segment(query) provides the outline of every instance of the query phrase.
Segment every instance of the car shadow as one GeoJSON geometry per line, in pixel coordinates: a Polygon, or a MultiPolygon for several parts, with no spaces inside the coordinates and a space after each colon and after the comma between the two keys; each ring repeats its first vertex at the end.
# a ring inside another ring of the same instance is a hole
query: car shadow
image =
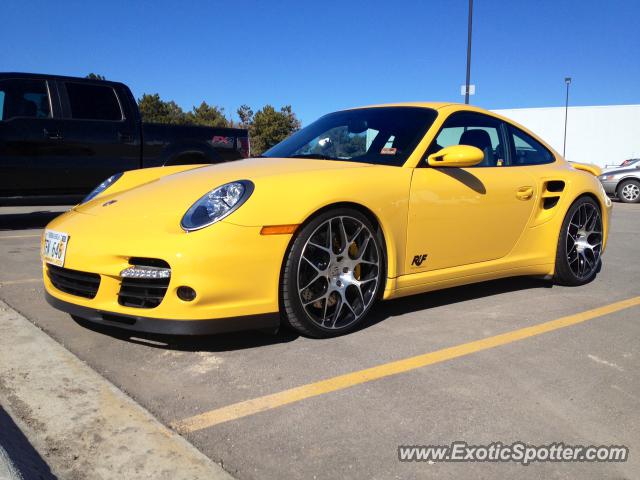
{"type": "Polygon", "coordinates": [[[0,211],[0,231],[22,230],[43,228],[51,221],[58,216],[64,213],[63,211],[49,211],[47,210],[24,213],[17,213],[3,214],[1,209],[0,211]]]}
{"type": "Polygon", "coordinates": [[[74,317],[74,321],[83,327],[99,333],[132,343],[149,346],[155,348],[189,352],[207,351],[218,352],[239,350],[290,342],[296,339],[299,335],[287,329],[282,328],[276,331],[258,331],[254,330],[210,335],[168,335],[140,332],[134,332],[119,328],[95,323],[74,317]]]}
{"type": "Polygon", "coordinates": [[[410,313],[458,303],[485,297],[523,290],[546,288],[552,288],[552,282],[540,278],[526,277],[513,277],[482,282],[399,298],[379,303],[371,312],[368,320],[358,330],[365,329],[390,318],[410,313]]]}
{"type": "Polygon", "coordinates": [[[437,172],[449,176],[454,179],[462,183],[477,193],[485,195],[487,191],[484,185],[481,180],[468,171],[458,168],[442,168],[437,170],[437,172]]]}
{"type": "MultiPolygon", "coordinates": [[[[275,331],[248,331],[202,336],[185,336],[150,334],[139,332],[132,332],[114,327],[96,324],[77,318],[73,318],[78,324],[93,331],[129,342],[149,346],[155,348],[189,352],[205,351],[218,352],[239,350],[292,342],[300,336],[286,327],[275,331]]],[[[352,333],[366,329],[385,320],[405,314],[458,303],[484,297],[523,290],[545,288],[551,288],[552,284],[545,280],[527,277],[517,277],[506,279],[496,280],[447,289],[378,303],[369,314],[369,320],[352,333]]]]}

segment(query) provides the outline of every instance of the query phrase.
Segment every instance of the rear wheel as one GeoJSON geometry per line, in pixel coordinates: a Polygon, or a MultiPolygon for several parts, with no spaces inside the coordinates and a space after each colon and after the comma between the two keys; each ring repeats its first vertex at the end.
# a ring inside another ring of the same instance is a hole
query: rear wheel
{"type": "Polygon", "coordinates": [[[368,218],[356,210],[341,208],[322,213],[303,227],[297,236],[287,256],[281,286],[281,299],[288,324],[303,335],[319,338],[341,335],[354,329],[361,324],[378,296],[382,284],[384,265],[381,235],[368,218]]]}
{"type": "Polygon", "coordinates": [[[601,264],[601,258],[603,234],[601,211],[597,203],[591,197],[582,197],[571,206],[564,220],[558,242],[554,281],[558,284],[570,286],[576,286],[585,284],[593,280],[599,271],[601,264]]]}
{"type": "Polygon", "coordinates": [[[629,179],[631,180],[625,180],[621,182],[618,188],[618,197],[622,202],[627,203],[640,203],[640,181],[629,179]]]}

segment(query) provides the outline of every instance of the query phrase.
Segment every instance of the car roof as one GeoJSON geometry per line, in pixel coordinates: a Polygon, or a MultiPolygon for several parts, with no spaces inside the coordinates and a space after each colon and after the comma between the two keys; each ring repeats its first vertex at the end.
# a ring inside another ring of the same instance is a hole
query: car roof
{"type": "Polygon", "coordinates": [[[375,104],[355,107],[346,109],[347,110],[371,108],[398,107],[412,107],[425,108],[439,110],[446,108],[446,107],[458,110],[469,111],[473,111],[487,114],[498,117],[503,118],[491,111],[472,105],[453,102],[419,102],[399,102],[379,104],[375,104]]]}
{"type": "Polygon", "coordinates": [[[439,109],[452,104],[451,102],[393,102],[395,103],[374,104],[355,107],[350,109],[370,108],[391,107],[415,107],[435,109],[439,109]]]}

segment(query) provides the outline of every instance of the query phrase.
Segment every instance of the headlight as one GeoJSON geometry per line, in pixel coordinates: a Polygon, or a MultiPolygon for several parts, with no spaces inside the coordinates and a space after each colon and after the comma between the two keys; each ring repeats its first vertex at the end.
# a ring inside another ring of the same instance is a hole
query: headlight
{"type": "Polygon", "coordinates": [[[113,175],[101,183],[84,198],[81,203],[85,203],[91,200],[103,192],[115,183],[124,173],[118,173],[113,175]]]}
{"type": "Polygon", "coordinates": [[[210,225],[226,217],[239,208],[249,197],[253,191],[254,187],[253,182],[246,180],[238,180],[218,187],[204,195],[189,208],[183,217],[181,223],[182,228],[187,231],[191,231],[200,229],[210,225]]]}

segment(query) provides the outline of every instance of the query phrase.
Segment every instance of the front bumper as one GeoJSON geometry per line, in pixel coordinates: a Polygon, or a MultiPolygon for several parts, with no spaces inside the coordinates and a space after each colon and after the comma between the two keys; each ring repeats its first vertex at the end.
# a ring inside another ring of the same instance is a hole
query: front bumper
{"type": "Polygon", "coordinates": [[[168,335],[205,335],[245,330],[264,329],[276,329],[280,323],[279,313],[272,313],[208,320],[177,320],[143,317],[102,311],[69,303],[61,300],[45,291],[45,299],[52,307],[95,324],[139,332],[168,335]]]}
{"type": "Polygon", "coordinates": [[[57,289],[47,274],[47,266],[43,264],[43,277],[47,300],[55,308],[96,323],[145,332],[175,334],[199,334],[259,328],[271,328],[279,324],[279,307],[278,292],[281,266],[291,235],[260,235],[260,227],[247,227],[221,222],[196,232],[186,233],[180,229],[144,221],[136,222],[123,219],[113,221],[100,217],[72,211],[53,220],[47,228],[70,234],[64,268],[99,275],[100,283],[95,298],[86,298],[57,289]],[[154,308],[138,308],[120,304],[119,298],[122,282],[120,272],[129,266],[131,257],[138,257],[165,260],[171,268],[171,277],[162,301],[154,308]],[[196,298],[190,302],[180,299],[177,294],[179,286],[187,286],[196,290],[196,298]]]}

